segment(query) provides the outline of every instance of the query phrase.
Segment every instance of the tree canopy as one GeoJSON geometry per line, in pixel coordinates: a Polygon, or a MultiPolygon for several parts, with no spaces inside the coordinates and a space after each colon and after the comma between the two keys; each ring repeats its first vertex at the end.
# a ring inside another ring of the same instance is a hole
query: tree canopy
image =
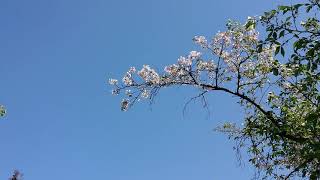
{"type": "Polygon", "coordinates": [[[180,57],[176,63],[165,67],[163,72],[157,72],[148,65],[143,65],[141,71],[132,66],[125,74],[121,82],[115,79],[110,79],[109,83],[114,86],[112,93],[117,95],[123,92],[125,96],[121,103],[121,110],[126,111],[140,99],[147,99],[152,100],[161,88],[173,86],[191,86],[199,90],[199,94],[195,98],[205,99],[205,95],[218,90],[239,98],[239,104],[245,109],[245,115],[242,127],[230,121],[215,130],[226,133],[237,142],[235,148],[245,148],[250,156],[249,162],[254,165],[260,174],[258,178],[267,179],[289,179],[293,177],[316,179],[320,179],[320,95],[319,91],[320,75],[320,21],[319,16],[320,0],[309,0],[297,4],[280,6],[276,9],[269,11],[258,17],[249,17],[245,23],[241,23],[231,20],[227,22],[225,31],[219,32],[210,39],[203,36],[195,36],[192,41],[200,46],[201,51],[191,51],[188,55],[180,57]]]}
{"type": "Polygon", "coordinates": [[[6,114],[6,110],[3,105],[0,105],[0,117],[4,116],[6,114]]]}

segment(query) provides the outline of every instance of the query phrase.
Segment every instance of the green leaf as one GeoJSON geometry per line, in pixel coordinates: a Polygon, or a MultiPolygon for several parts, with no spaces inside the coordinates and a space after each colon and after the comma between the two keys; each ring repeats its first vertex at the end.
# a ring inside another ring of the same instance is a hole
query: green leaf
{"type": "Polygon", "coordinates": [[[298,9],[302,6],[304,5],[302,4],[295,4],[293,7],[296,9],[298,9]]]}
{"type": "Polygon", "coordinates": [[[279,7],[278,5],[278,10],[282,11],[286,10],[290,8],[291,7],[287,6],[280,5],[279,7]]]}
{"type": "Polygon", "coordinates": [[[257,46],[257,52],[260,53],[262,52],[262,46],[264,45],[260,44],[257,46]]]}
{"type": "Polygon", "coordinates": [[[307,13],[311,10],[313,6],[312,5],[308,5],[310,6],[307,6],[306,11],[307,13]]]}
{"type": "Polygon", "coordinates": [[[310,180],[317,180],[318,178],[318,177],[317,173],[318,175],[317,171],[316,171],[312,172],[312,174],[310,176],[310,180]]]}
{"type": "Polygon", "coordinates": [[[313,71],[317,70],[318,66],[318,64],[313,62],[312,65],[311,70],[313,71]]]}
{"type": "Polygon", "coordinates": [[[312,58],[314,57],[315,49],[313,48],[309,50],[308,50],[306,54],[308,56],[312,58]]]}
{"type": "Polygon", "coordinates": [[[279,34],[280,39],[282,37],[284,37],[285,31],[286,30],[282,30],[279,34]]]}
{"type": "Polygon", "coordinates": [[[276,76],[280,75],[279,74],[279,72],[277,68],[273,68],[272,71],[272,73],[276,76]]]}
{"type": "Polygon", "coordinates": [[[311,67],[311,63],[312,62],[308,61],[307,65],[307,69],[308,71],[311,67]]]}
{"type": "Polygon", "coordinates": [[[283,47],[281,45],[281,55],[284,56],[285,56],[285,51],[283,47]]]}
{"type": "Polygon", "coordinates": [[[280,50],[280,46],[277,46],[275,50],[275,55],[277,55],[278,54],[280,50]]]}
{"type": "Polygon", "coordinates": [[[290,17],[287,17],[285,21],[289,21],[292,17],[293,16],[288,16],[290,17]]]}
{"type": "Polygon", "coordinates": [[[274,31],[272,35],[275,40],[277,39],[277,33],[275,32],[274,31]]]}
{"type": "Polygon", "coordinates": [[[251,20],[249,20],[245,25],[246,29],[249,30],[253,29],[257,26],[256,25],[255,21],[251,20]]]}

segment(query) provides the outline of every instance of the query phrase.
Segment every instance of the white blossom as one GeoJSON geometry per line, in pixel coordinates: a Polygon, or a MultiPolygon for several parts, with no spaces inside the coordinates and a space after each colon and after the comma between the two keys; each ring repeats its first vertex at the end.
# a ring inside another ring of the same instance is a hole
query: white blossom
{"type": "Polygon", "coordinates": [[[253,20],[256,18],[249,16],[247,18],[248,21],[253,20]]]}
{"type": "Polygon", "coordinates": [[[141,97],[146,98],[148,98],[150,94],[148,90],[144,89],[141,94],[141,97]]]}
{"type": "Polygon", "coordinates": [[[266,66],[272,66],[272,65],[274,62],[274,56],[275,48],[277,47],[273,46],[271,47],[264,47],[260,53],[258,55],[258,61],[260,64],[264,64],[266,66]]]}
{"type": "Polygon", "coordinates": [[[231,37],[229,32],[218,32],[213,39],[212,45],[213,43],[213,45],[217,45],[221,46],[219,45],[229,46],[231,43],[231,37]]]}
{"type": "Polygon", "coordinates": [[[154,84],[159,84],[160,82],[160,77],[158,73],[148,65],[143,65],[143,67],[138,73],[139,76],[146,82],[154,84]]]}
{"type": "Polygon", "coordinates": [[[283,82],[282,85],[283,88],[286,89],[291,89],[292,87],[291,83],[287,82],[283,82]]]}
{"type": "Polygon", "coordinates": [[[134,67],[130,67],[129,71],[127,72],[131,73],[131,74],[136,72],[136,68],[134,67]]]}
{"type": "Polygon", "coordinates": [[[197,64],[197,70],[202,71],[214,71],[216,67],[216,66],[213,61],[205,61],[199,60],[197,64]]]}
{"type": "Polygon", "coordinates": [[[289,76],[293,75],[293,69],[284,64],[280,64],[279,68],[280,70],[280,74],[285,78],[289,76]]]}
{"type": "Polygon", "coordinates": [[[133,82],[132,75],[130,73],[126,73],[126,74],[123,78],[122,80],[125,85],[130,86],[134,83],[133,82]]]}
{"type": "Polygon", "coordinates": [[[194,60],[195,59],[199,59],[201,57],[201,53],[196,51],[191,51],[188,57],[189,59],[194,60]]]}
{"type": "Polygon", "coordinates": [[[177,75],[179,70],[179,66],[175,64],[167,66],[164,68],[164,71],[170,75],[175,76],[177,75]]]}
{"type": "Polygon", "coordinates": [[[203,48],[207,48],[208,46],[208,44],[206,38],[203,36],[195,36],[193,39],[194,42],[199,45],[203,48]]]}
{"type": "Polygon", "coordinates": [[[247,31],[247,36],[248,40],[255,42],[258,42],[259,38],[258,40],[259,36],[259,32],[254,29],[253,29],[249,31],[247,31]]]}
{"type": "Polygon", "coordinates": [[[136,71],[135,67],[131,67],[127,72],[123,78],[122,81],[126,86],[130,86],[133,85],[134,81],[132,76],[136,71]]]}
{"type": "Polygon", "coordinates": [[[185,58],[187,57],[180,56],[178,60],[178,64],[183,67],[186,67],[191,66],[192,62],[193,61],[189,58],[185,58]]]}
{"type": "Polygon", "coordinates": [[[117,85],[118,84],[118,80],[116,79],[111,79],[113,78],[109,79],[109,84],[112,85],[117,85]]]}

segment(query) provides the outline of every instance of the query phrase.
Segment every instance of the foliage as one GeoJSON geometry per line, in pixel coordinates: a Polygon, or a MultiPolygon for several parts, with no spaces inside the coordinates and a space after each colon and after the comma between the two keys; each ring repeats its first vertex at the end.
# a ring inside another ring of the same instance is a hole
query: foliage
{"type": "Polygon", "coordinates": [[[0,105],[0,117],[4,116],[6,114],[6,110],[5,110],[4,106],[0,105]]]}
{"type": "Polygon", "coordinates": [[[319,67],[320,61],[320,45],[319,0],[310,0],[304,3],[286,6],[280,6],[276,9],[265,13],[260,17],[249,17],[246,23],[242,24],[232,21],[227,22],[226,31],[217,33],[214,37],[209,40],[202,36],[195,36],[192,40],[202,48],[202,52],[192,51],[186,56],[181,56],[176,64],[166,66],[163,73],[158,73],[147,64],[138,72],[133,66],[124,76],[121,83],[114,79],[110,79],[109,83],[114,86],[113,94],[117,95],[124,91],[126,97],[121,101],[121,109],[125,111],[140,99],[148,99],[152,100],[161,88],[166,87],[185,85],[199,89],[199,93],[195,98],[205,98],[205,94],[217,91],[221,91],[239,98],[239,103],[245,110],[244,125],[239,127],[231,122],[215,129],[226,133],[237,142],[237,148],[246,147],[250,157],[250,161],[257,169],[262,179],[288,179],[292,177],[315,179],[320,178],[320,95],[319,91],[320,73],[319,67]],[[266,37],[259,37],[258,28],[267,33],[266,37]]]}

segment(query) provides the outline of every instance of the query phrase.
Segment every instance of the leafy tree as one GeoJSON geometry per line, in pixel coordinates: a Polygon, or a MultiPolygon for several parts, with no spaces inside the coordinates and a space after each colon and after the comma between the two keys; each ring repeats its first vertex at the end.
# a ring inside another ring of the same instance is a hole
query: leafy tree
{"type": "Polygon", "coordinates": [[[4,116],[6,113],[6,111],[3,105],[0,105],[0,117],[4,116]]]}
{"type": "Polygon", "coordinates": [[[181,56],[176,64],[166,66],[163,73],[157,72],[148,65],[144,65],[140,71],[132,66],[124,76],[121,83],[114,79],[110,79],[109,83],[114,86],[113,94],[117,95],[124,91],[125,97],[121,103],[121,110],[126,111],[141,98],[152,100],[161,88],[182,85],[191,86],[199,90],[199,94],[195,98],[205,99],[205,95],[217,91],[221,91],[238,98],[240,105],[245,109],[244,126],[238,126],[230,121],[215,130],[226,133],[237,142],[236,148],[246,148],[250,156],[249,162],[254,165],[260,174],[257,178],[268,179],[289,179],[293,177],[316,179],[320,179],[320,95],[319,91],[320,73],[319,67],[320,61],[320,24],[319,16],[320,4],[319,0],[308,0],[303,3],[285,6],[280,6],[276,9],[266,12],[260,17],[251,17],[243,24],[233,21],[227,21],[226,31],[217,33],[210,41],[203,36],[195,36],[192,40],[202,48],[201,52],[192,51],[186,56],[181,56]],[[262,32],[266,32],[266,37],[259,35],[257,28],[262,32]],[[210,55],[212,60],[205,59],[210,55]]]}

